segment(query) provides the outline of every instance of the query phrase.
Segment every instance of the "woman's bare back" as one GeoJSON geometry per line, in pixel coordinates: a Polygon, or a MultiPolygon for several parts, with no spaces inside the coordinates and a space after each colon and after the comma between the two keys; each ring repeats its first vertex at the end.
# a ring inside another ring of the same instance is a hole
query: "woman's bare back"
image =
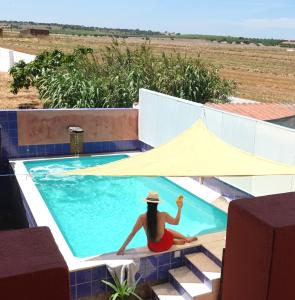
{"type": "MultiPolygon", "coordinates": [[[[165,223],[167,222],[171,224],[169,221],[170,218],[173,219],[170,215],[165,212],[159,212],[158,210],[157,215],[157,231],[156,242],[160,240],[163,237],[165,228],[165,223]]],[[[147,235],[147,217],[146,212],[144,215],[143,213],[140,217],[142,221],[143,226],[146,233],[147,235]]]]}

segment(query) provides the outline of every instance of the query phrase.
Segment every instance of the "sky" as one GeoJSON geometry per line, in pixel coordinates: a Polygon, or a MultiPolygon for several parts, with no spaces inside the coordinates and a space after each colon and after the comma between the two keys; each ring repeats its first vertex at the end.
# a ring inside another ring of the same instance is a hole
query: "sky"
{"type": "Polygon", "coordinates": [[[0,0],[0,20],[33,21],[37,22],[71,24],[100,27],[138,29],[196,34],[230,35],[235,36],[268,38],[295,39],[295,0],[182,0],[103,0],[51,0],[47,1],[37,0],[0,0]]]}

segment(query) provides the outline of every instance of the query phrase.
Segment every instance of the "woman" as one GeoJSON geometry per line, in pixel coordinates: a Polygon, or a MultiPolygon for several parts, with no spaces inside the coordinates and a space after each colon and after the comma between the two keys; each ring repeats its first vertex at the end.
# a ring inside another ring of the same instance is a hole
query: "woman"
{"type": "Polygon", "coordinates": [[[183,204],[183,196],[179,196],[176,202],[178,207],[178,211],[176,217],[174,218],[165,212],[160,212],[156,209],[160,200],[157,192],[150,192],[145,200],[147,203],[147,212],[139,216],[135,224],[133,229],[120,249],[118,250],[117,255],[123,255],[126,247],[135,235],[141,228],[143,226],[147,236],[148,243],[148,247],[151,251],[156,252],[160,252],[165,251],[171,248],[173,244],[180,244],[189,243],[198,239],[195,237],[190,237],[188,238],[181,234],[173,230],[164,228],[166,223],[173,225],[178,225],[180,220],[181,215],[181,211],[183,204]]]}

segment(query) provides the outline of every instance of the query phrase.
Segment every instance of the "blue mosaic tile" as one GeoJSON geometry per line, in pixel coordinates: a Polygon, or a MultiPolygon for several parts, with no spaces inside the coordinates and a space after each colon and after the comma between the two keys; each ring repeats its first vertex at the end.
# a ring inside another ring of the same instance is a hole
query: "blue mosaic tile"
{"type": "Polygon", "coordinates": [[[166,281],[168,280],[169,270],[171,269],[171,265],[169,264],[165,265],[159,266],[158,271],[158,276],[157,274],[158,278],[156,279],[160,280],[164,280],[166,281]]]}
{"type": "Polygon", "coordinates": [[[192,247],[186,248],[182,250],[183,255],[192,254],[190,253],[200,252],[201,250],[201,246],[196,246],[192,247]]]}
{"type": "Polygon", "coordinates": [[[18,146],[18,138],[16,137],[15,139],[14,137],[10,139],[10,143],[13,145],[18,146]]]}
{"type": "Polygon", "coordinates": [[[93,143],[84,143],[84,151],[85,153],[89,153],[94,152],[95,147],[94,147],[93,143]]]}
{"type": "Polygon", "coordinates": [[[8,120],[8,116],[7,113],[3,112],[0,112],[0,124],[2,122],[6,122],[8,120]]]}
{"type": "Polygon", "coordinates": [[[233,200],[244,198],[253,198],[254,196],[239,189],[221,180],[214,177],[204,178],[204,185],[221,194],[233,200]]]}
{"type": "Polygon", "coordinates": [[[157,273],[158,261],[157,256],[151,256],[149,257],[141,258],[140,261],[140,273],[143,277],[145,281],[146,281],[148,277],[152,275],[153,273],[157,273]]]}
{"type": "Polygon", "coordinates": [[[2,130],[7,131],[9,127],[9,122],[5,121],[1,121],[0,124],[2,128],[2,130]]]}
{"type": "Polygon", "coordinates": [[[153,147],[139,140],[138,142],[139,146],[138,149],[140,149],[140,151],[144,152],[149,150],[153,148],[153,147]]]}
{"type": "Polygon", "coordinates": [[[37,151],[37,146],[33,145],[31,146],[29,146],[29,153],[33,155],[36,155],[37,151]]]}
{"type": "Polygon", "coordinates": [[[16,121],[12,120],[14,121],[9,121],[8,124],[8,128],[12,130],[12,129],[15,130],[17,129],[17,121],[15,120],[16,121]]]}
{"type": "Polygon", "coordinates": [[[172,263],[170,265],[171,269],[179,268],[180,267],[184,266],[184,262],[182,259],[181,261],[172,263]]]}
{"type": "Polygon", "coordinates": [[[8,121],[9,120],[16,120],[17,118],[17,112],[15,111],[7,111],[6,113],[8,121]]]}
{"type": "Polygon", "coordinates": [[[45,145],[37,145],[36,148],[36,152],[40,155],[42,155],[46,153],[45,149],[45,145]]]}
{"type": "Polygon", "coordinates": [[[149,282],[153,282],[158,280],[158,271],[156,268],[154,271],[150,272],[144,277],[144,281],[149,282]]]}
{"type": "Polygon", "coordinates": [[[103,152],[102,147],[102,143],[98,142],[94,142],[96,143],[93,143],[92,147],[92,151],[95,153],[98,153],[103,152]]]}
{"type": "Polygon", "coordinates": [[[76,272],[70,272],[70,284],[71,286],[76,285],[76,272]]]}
{"type": "Polygon", "coordinates": [[[54,154],[54,144],[47,144],[49,145],[45,145],[45,150],[47,154],[54,154]]]}
{"type": "Polygon", "coordinates": [[[158,255],[155,255],[151,256],[145,257],[141,259],[141,263],[145,263],[147,265],[155,267],[158,265],[158,255]]]}
{"type": "Polygon", "coordinates": [[[105,279],[107,278],[107,269],[105,265],[104,266],[100,266],[92,269],[92,281],[95,281],[105,279]]]}
{"type": "Polygon", "coordinates": [[[12,138],[18,138],[18,133],[17,129],[9,129],[8,133],[9,135],[10,140],[12,138]]]}
{"type": "Polygon", "coordinates": [[[63,152],[63,148],[62,144],[55,144],[54,147],[55,154],[61,154],[63,152]]]}
{"type": "Polygon", "coordinates": [[[21,154],[26,154],[27,152],[27,146],[19,146],[18,148],[18,152],[21,154]]]}
{"type": "Polygon", "coordinates": [[[91,280],[91,269],[87,269],[85,270],[81,270],[76,272],[76,283],[79,284],[87,282],[90,282],[91,280]]]}
{"type": "Polygon", "coordinates": [[[62,144],[63,152],[63,153],[68,154],[70,153],[70,144],[62,144]]]}
{"type": "Polygon", "coordinates": [[[100,281],[92,281],[91,284],[92,288],[91,289],[91,294],[92,296],[96,296],[98,294],[103,293],[107,291],[106,284],[105,284],[99,280],[100,281]]]}
{"type": "Polygon", "coordinates": [[[167,264],[170,264],[171,260],[171,253],[173,252],[167,252],[169,253],[164,253],[159,255],[158,258],[158,264],[159,266],[167,264]]]}
{"type": "Polygon", "coordinates": [[[141,272],[137,272],[135,275],[135,280],[138,284],[144,282],[144,277],[139,273],[141,272]]]}
{"type": "Polygon", "coordinates": [[[177,263],[181,263],[183,260],[183,253],[184,252],[180,251],[180,256],[178,257],[173,257],[175,256],[175,252],[172,252],[171,255],[171,264],[177,263]]]}
{"type": "Polygon", "coordinates": [[[138,146],[138,140],[125,140],[127,141],[123,141],[123,144],[124,150],[139,150],[140,148],[138,146]]]}
{"type": "Polygon", "coordinates": [[[115,146],[112,145],[112,142],[107,141],[103,141],[105,142],[102,142],[101,147],[101,152],[106,152],[104,153],[110,152],[114,152],[115,150],[115,146]]]}
{"type": "Polygon", "coordinates": [[[89,283],[80,284],[76,286],[77,290],[77,298],[83,297],[87,297],[91,296],[91,289],[92,287],[91,282],[87,282],[89,283]]]}

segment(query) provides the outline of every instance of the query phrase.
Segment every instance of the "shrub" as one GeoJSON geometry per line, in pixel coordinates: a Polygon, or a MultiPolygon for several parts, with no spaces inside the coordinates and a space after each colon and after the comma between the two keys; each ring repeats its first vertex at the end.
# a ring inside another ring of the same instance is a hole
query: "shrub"
{"type": "Polygon", "coordinates": [[[146,88],[171,95],[202,103],[209,101],[220,101],[224,102],[237,86],[233,81],[223,80],[219,74],[219,70],[216,66],[206,64],[199,58],[190,58],[175,54],[167,55],[163,53],[159,56],[154,55],[149,44],[144,44],[134,49],[130,49],[124,44],[119,44],[115,39],[112,44],[104,48],[98,55],[94,55],[91,48],[78,48],[71,54],[66,54],[58,50],[50,52],[44,52],[37,56],[35,60],[28,64],[21,62],[17,63],[10,71],[13,81],[11,87],[12,93],[17,93],[19,89],[34,86],[38,89],[40,98],[44,100],[44,106],[54,108],[103,107],[132,107],[133,103],[138,101],[138,92],[140,88],[146,88]]]}

